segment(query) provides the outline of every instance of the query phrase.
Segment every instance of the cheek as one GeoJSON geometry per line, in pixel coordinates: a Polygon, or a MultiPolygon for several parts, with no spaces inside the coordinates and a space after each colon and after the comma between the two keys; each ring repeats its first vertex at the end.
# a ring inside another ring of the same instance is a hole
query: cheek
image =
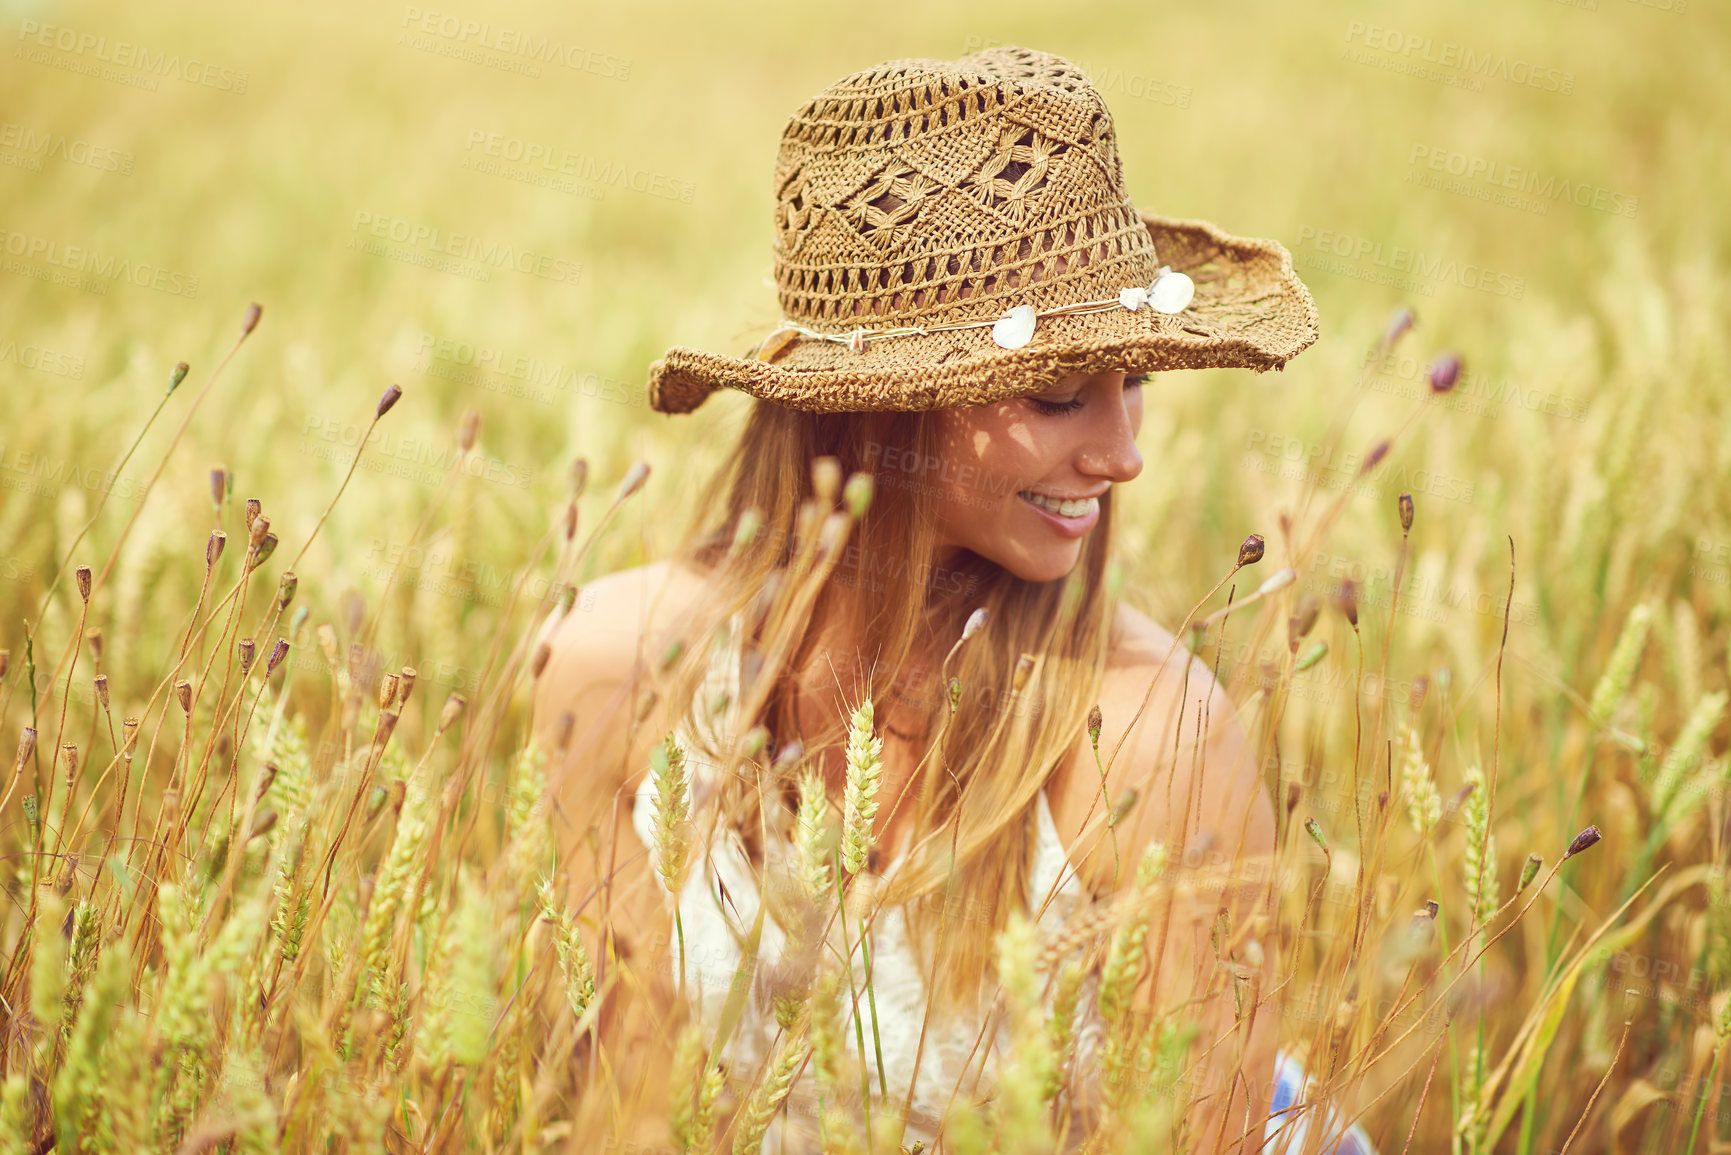
{"type": "Polygon", "coordinates": [[[1003,427],[1003,423],[977,417],[969,422],[954,422],[945,428],[939,452],[943,462],[943,492],[948,506],[956,513],[977,518],[999,508],[1012,499],[1027,477],[1027,453],[1019,443],[1016,429],[1003,427]]]}

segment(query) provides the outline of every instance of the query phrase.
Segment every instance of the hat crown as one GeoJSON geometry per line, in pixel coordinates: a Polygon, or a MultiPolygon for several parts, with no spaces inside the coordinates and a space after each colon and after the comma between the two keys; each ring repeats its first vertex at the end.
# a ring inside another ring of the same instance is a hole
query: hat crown
{"type": "Polygon", "coordinates": [[[1115,296],[1125,286],[1149,283],[1158,265],[1152,241],[1125,189],[1112,119],[1101,97],[1078,67],[1061,57],[1019,47],[1000,47],[954,60],[895,59],[843,79],[814,97],[792,118],[783,133],[775,174],[775,280],[785,318],[838,333],[859,326],[925,325],[992,318],[1021,303],[1040,309],[1115,296]]]}

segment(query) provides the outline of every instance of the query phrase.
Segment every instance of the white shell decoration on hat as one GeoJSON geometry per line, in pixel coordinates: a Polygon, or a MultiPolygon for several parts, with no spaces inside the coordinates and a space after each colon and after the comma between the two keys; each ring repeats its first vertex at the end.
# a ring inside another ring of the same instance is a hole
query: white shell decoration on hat
{"type": "Polygon", "coordinates": [[[1170,270],[1169,266],[1161,266],[1154,281],[1147,290],[1148,301],[1152,308],[1161,313],[1169,315],[1176,314],[1189,305],[1194,296],[1195,288],[1194,283],[1188,275],[1170,270]]]}
{"type": "Polygon", "coordinates": [[[863,352],[868,341],[937,332],[983,327],[990,324],[993,341],[1003,349],[1021,349],[1031,342],[1039,317],[1098,312],[1120,307],[1134,313],[1145,306],[1165,315],[1178,314],[1194,300],[1195,284],[1189,276],[1162,265],[1150,285],[1124,287],[1115,298],[1057,306],[1042,312],[1027,304],[1014,306],[994,321],[970,321],[930,327],[913,326],[877,331],[857,328],[846,334],[830,334],[785,321],[763,346],[769,353],[760,352],[759,358],[770,359],[795,338],[801,336],[842,343],[855,353],[863,352]]]}
{"type": "Polygon", "coordinates": [[[992,325],[992,337],[996,344],[1005,349],[1016,349],[1024,347],[1031,341],[1036,323],[1036,311],[1033,306],[1025,304],[1013,307],[992,325]]]}

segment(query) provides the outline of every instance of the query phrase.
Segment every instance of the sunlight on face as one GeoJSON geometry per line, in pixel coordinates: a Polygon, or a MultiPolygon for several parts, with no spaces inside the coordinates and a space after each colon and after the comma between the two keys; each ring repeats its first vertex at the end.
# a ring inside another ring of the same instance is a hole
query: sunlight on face
{"type": "Polygon", "coordinates": [[[1099,519],[1098,499],[1115,482],[1127,482],[1141,473],[1143,460],[1134,442],[1142,421],[1141,379],[1109,371],[1071,374],[1050,389],[985,405],[939,411],[939,553],[964,548],[1000,565],[1024,580],[1043,582],[1065,577],[1079,558],[1084,537],[1099,519]]]}

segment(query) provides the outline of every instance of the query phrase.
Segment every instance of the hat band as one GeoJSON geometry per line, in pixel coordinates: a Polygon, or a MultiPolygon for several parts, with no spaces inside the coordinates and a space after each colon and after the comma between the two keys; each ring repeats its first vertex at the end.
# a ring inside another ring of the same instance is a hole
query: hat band
{"type": "Polygon", "coordinates": [[[1188,306],[1194,295],[1194,283],[1189,276],[1162,265],[1149,286],[1135,285],[1123,289],[1115,298],[1074,303],[1036,311],[1032,305],[1014,306],[997,319],[927,326],[908,326],[875,330],[860,328],[844,333],[828,333],[784,320],[761,344],[754,358],[769,362],[800,337],[845,344],[854,352],[862,352],[867,342],[952,331],[991,327],[994,343],[1005,349],[1018,349],[1031,342],[1038,318],[1100,312],[1121,308],[1134,312],[1145,306],[1165,315],[1175,315],[1188,306]]]}

